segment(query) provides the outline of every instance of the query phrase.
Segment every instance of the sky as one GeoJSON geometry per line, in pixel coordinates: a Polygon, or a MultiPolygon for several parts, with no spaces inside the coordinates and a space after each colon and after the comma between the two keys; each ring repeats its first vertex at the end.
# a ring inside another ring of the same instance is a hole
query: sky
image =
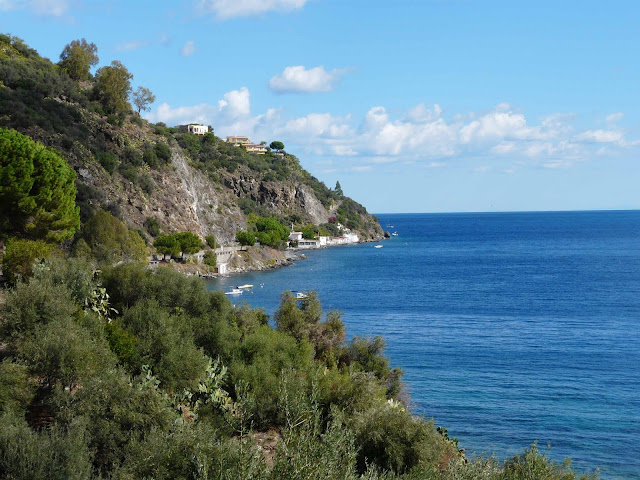
{"type": "Polygon", "coordinates": [[[507,0],[183,0],[166,1],[0,0],[0,32],[13,34],[56,63],[66,43],[82,37],[98,45],[99,67],[119,59],[134,76],[132,85],[150,88],[157,98],[144,118],[169,125],[196,122],[212,126],[217,136],[246,135],[254,142],[280,140],[308,171],[332,188],[338,180],[346,193],[376,213],[550,210],[640,209],[640,3],[636,0],[537,0],[533,2],[507,0]]]}

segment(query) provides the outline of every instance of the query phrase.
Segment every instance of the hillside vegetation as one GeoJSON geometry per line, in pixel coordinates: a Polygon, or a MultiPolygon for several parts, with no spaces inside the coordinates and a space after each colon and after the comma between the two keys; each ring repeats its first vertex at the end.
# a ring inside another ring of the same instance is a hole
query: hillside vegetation
{"type": "MultiPolygon", "coordinates": [[[[153,237],[143,226],[147,218],[155,219],[166,234],[175,231],[192,231],[203,237],[211,233],[225,242],[234,239],[237,231],[247,228],[247,213],[276,218],[285,225],[324,224],[335,214],[346,198],[327,187],[302,168],[295,155],[256,155],[226,143],[212,133],[202,136],[196,136],[162,124],[149,124],[133,111],[129,103],[131,73],[119,61],[100,68],[93,77],[87,64],[85,72],[72,70],[67,57],[57,64],[41,57],[20,39],[9,35],[0,35],[0,127],[14,129],[60,152],[77,173],[78,202],[83,222],[100,209],[106,209],[135,229],[153,237]]],[[[382,232],[377,221],[360,205],[357,217],[350,220],[350,225],[364,239],[380,238],[382,232]]],[[[82,51],[80,42],[73,42],[72,51],[82,51]]],[[[97,47],[92,54],[97,56],[97,47]]]]}

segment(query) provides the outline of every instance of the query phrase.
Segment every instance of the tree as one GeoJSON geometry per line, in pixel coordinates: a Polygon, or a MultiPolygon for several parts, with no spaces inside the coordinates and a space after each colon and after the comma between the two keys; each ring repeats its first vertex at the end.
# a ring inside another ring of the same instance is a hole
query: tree
{"type": "Polygon", "coordinates": [[[183,254],[193,254],[199,251],[203,247],[202,242],[200,238],[195,234],[191,232],[181,232],[174,234],[180,245],[181,250],[183,254]]]}
{"type": "Polygon", "coordinates": [[[256,243],[256,238],[254,234],[250,232],[244,231],[241,230],[236,233],[236,239],[241,245],[246,246],[252,246],[256,243]]]}
{"type": "Polygon", "coordinates": [[[139,86],[133,94],[133,102],[138,110],[138,115],[141,111],[146,111],[150,110],[150,104],[154,102],[156,98],[154,94],[147,88],[139,86]]]}
{"type": "Polygon", "coordinates": [[[49,148],[15,131],[0,128],[0,235],[12,235],[36,240],[40,239],[56,243],[69,239],[80,226],[79,209],[75,203],[76,196],[75,173],[66,160],[56,150],[49,148]]]}
{"type": "Polygon", "coordinates": [[[271,141],[270,147],[272,150],[276,150],[277,152],[281,152],[285,147],[283,143],[279,141],[273,141],[272,143],[271,141]]]}
{"type": "Polygon", "coordinates": [[[338,180],[336,183],[335,190],[334,190],[340,197],[344,196],[344,194],[340,184],[338,180]]]}
{"type": "Polygon", "coordinates": [[[125,112],[131,109],[128,99],[131,92],[131,87],[130,82],[133,76],[120,61],[113,61],[110,66],[106,66],[99,69],[96,74],[96,93],[103,106],[113,113],[125,112]]]}
{"type": "Polygon", "coordinates": [[[177,257],[180,253],[180,244],[178,240],[172,235],[162,235],[157,237],[153,244],[154,248],[162,255],[169,255],[172,257],[177,257]]]}
{"type": "Polygon", "coordinates": [[[59,64],[61,68],[67,72],[71,78],[77,81],[85,80],[89,78],[90,68],[98,63],[99,59],[97,55],[97,46],[93,43],[89,43],[83,38],[80,40],[75,40],[65,46],[60,56],[60,60],[59,64]]]}
{"type": "Polygon", "coordinates": [[[97,260],[111,264],[123,261],[136,261],[141,262],[146,260],[147,250],[143,240],[137,232],[130,231],[122,222],[108,212],[104,211],[100,211],[84,225],[82,236],[91,249],[93,255],[97,260]]]}

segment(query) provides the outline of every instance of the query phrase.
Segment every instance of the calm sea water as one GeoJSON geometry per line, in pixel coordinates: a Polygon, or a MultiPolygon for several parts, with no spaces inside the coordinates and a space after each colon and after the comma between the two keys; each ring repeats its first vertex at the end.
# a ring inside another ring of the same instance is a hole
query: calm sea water
{"type": "Polygon", "coordinates": [[[342,310],[349,335],[383,335],[393,365],[402,367],[415,411],[434,418],[436,424],[445,426],[468,452],[494,454],[503,459],[537,441],[543,451],[550,444],[550,456],[557,460],[571,456],[578,471],[590,471],[599,466],[603,478],[640,479],[640,211],[587,212],[379,215],[381,225],[399,233],[378,250],[369,244],[310,252],[307,259],[281,270],[237,276],[212,281],[209,288],[226,290],[230,286],[251,282],[257,288],[234,301],[265,308],[270,315],[276,310],[282,290],[317,290],[325,308],[342,310]]]}

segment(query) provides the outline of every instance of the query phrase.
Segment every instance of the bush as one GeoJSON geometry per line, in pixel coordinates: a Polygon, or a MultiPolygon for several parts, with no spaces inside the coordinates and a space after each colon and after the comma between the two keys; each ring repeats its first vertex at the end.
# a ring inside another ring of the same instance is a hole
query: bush
{"type": "Polygon", "coordinates": [[[122,222],[106,211],[100,211],[83,227],[82,236],[91,249],[93,255],[99,262],[111,263],[133,261],[142,262],[146,261],[147,251],[144,241],[138,233],[129,230],[122,222]]]}
{"type": "Polygon", "coordinates": [[[113,174],[118,165],[119,161],[118,157],[114,154],[110,152],[101,152],[97,157],[99,162],[102,166],[108,173],[113,174]]]}
{"type": "Polygon", "coordinates": [[[383,403],[376,407],[371,409],[355,417],[352,427],[355,432],[355,444],[358,451],[357,465],[359,473],[364,473],[370,465],[375,466],[384,471],[389,471],[399,474],[405,474],[418,465],[440,465],[443,458],[450,458],[452,447],[436,432],[432,423],[419,418],[413,418],[403,407],[395,403],[383,403]]]}
{"type": "Polygon", "coordinates": [[[236,239],[241,245],[246,246],[253,246],[256,242],[256,238],[254,234],[250,232],[244,231],[238,231],[236,234],[236,239]]]}
{"type": "Polygon", "coordinates": [[[206,235],[205,238],[206,243],[210,248],[215,249],[216,247],[216,241],[214,236],[212,235],[206,235]]]}
{"type": "Polygon", "coordinates": [[[217,260],[215,252],[211,251],[207,251],[204,255],[204,259],[203,260],[204,264],[211,268],[213,268],[216,266],[217,260]]]}
{"type": "Polygon", "coordinates": [[[14,284],[22,278],[27,278],[33,276],[33,268],[36,261],[42,261],[50,256],[53,250],[53,246],[42,241],[38,241],[15,239],[10,239],[6,245],[6,249],[2,258],[3,272],[10,284],[14,284]]]}
{"type": "Polygon", "coordinates": [[[161,224],[156,218],[152,217],[146,217],[145,221],[144,221],[143,225],[147,232],[153,237],[157,237],[161,232],[161,224]]]}

